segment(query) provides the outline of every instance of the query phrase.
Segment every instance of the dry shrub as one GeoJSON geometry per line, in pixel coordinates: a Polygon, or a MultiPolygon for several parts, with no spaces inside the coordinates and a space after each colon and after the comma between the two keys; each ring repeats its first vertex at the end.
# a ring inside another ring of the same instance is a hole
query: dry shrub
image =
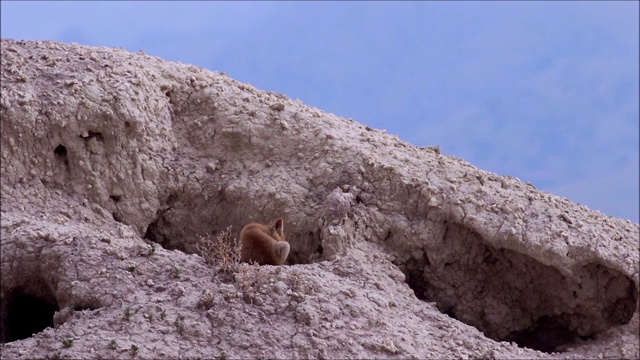
{"type": "Polygon", "coordinates": [[[236,281],[236,286],[240,286],[240,288],[244,294],[258,292],[260,292],[263,286],[267,284],[270,278],[270,274],[269,274],[267,269],[261,267],[254,263],[249,266],[243,266],[239,268],[238,274],[235,279],[236,281]]]}
{"type": "Polygon", "coordinates": [[[218,265],[223,272],[228,274],[235,272],[240,261],[240,244],[231,234],[232,227],[230,225],[213,240],[210,234],[203,235],[198,235],[198,244],[195,245],[197,249],[203,257],[206,263],[210,265],[218,265]]]}

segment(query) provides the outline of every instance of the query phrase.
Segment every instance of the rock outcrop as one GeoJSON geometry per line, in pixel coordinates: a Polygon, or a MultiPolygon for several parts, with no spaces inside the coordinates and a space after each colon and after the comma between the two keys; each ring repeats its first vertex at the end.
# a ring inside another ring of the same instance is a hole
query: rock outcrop
{"type": "Polygon", "coordinates": [[[609,217],[543,191],[515,178],[486,172],[460,159],[440,153],[438,147],[419,148],[380,131],[236,81],[223,74],[118,49],[51,42],[1,40],[2,205],[1,210],[1,358],[57,357],[62,358],[452,358],[638,358],[639,225],[609,217]],[[196,249],[198,235],[218,236],[231,225],[236,238],[243,224],[253,221],[265,222],[284,217],[291,252],[286,266],[240,265],[231,276],[206,263],[196,249]]]}

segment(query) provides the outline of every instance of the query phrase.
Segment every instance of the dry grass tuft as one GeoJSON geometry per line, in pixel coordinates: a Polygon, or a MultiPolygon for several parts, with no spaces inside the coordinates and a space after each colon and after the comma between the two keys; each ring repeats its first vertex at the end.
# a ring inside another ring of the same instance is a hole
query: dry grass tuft
{"type": "Polygon", "coordinates": [[[262,288],[269,282],[270,276],[268,270],[254,263],[249,266],[244,266],[239,269],[239,276],[236,277],[236,285],[239,286],[243,293],[261,292],[262,288]]]}
{"type": "Polygon", "coordinates": [[[301,293],[305,294],[309,294],[313,293],[313,287],[303,278],[303,273],[300,269],[296,268],[290,272],[286,280],[292,291],[301,293]]]}
{"type": "Polygon", "coordinates": [[[206,264],[219,266],[223,273],[228,274],[236,272],[240,261],[240,244],[236,239],[232,237],[232,228],[230,225],[213,240],[210,234],[203,235],[198,235],[198,243],[196,247],[205,260],[206,264]]]}

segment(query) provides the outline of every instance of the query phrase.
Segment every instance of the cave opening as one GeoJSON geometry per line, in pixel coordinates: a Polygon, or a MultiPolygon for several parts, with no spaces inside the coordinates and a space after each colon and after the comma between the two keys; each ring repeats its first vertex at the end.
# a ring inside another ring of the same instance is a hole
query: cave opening
{"type": "Polygon", "coordinates": [[[520,346],[548,353],[561,352],[581,340],[592,340],[612,327],[629,323],[638,301],[636,284],[628,277],[617,271],[602,265],[591,263],[576,267],[573,276],[568,276],[552,266],[543,264],[531,257],[512,250],[490,246],[478,233],[459,224],[449,224],[439,245],[424,249],[422,259],[413,258],[397,265],[404,272],[407,285],[413,290],[416,297],[424,302],[434,302],[440,312],[474,327],[493,340],[514,342],[520,346]]]}

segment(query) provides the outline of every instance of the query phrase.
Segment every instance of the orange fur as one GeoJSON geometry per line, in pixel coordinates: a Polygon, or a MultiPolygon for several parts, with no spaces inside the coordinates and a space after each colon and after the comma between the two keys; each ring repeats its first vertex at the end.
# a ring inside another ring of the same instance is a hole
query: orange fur
{"type": "Polygon", "coordinates": [[[285,241],[285,237],[283,229],[284,224],[282,219],[277,219],[273,224],[268,225],[257,223],[251,223],[244,226],[240,234],[241,248],[241,261],[249,263],[256,262],[261,265],[281,265],[285,262],[290,250],[289,243],[285,241]]]}

